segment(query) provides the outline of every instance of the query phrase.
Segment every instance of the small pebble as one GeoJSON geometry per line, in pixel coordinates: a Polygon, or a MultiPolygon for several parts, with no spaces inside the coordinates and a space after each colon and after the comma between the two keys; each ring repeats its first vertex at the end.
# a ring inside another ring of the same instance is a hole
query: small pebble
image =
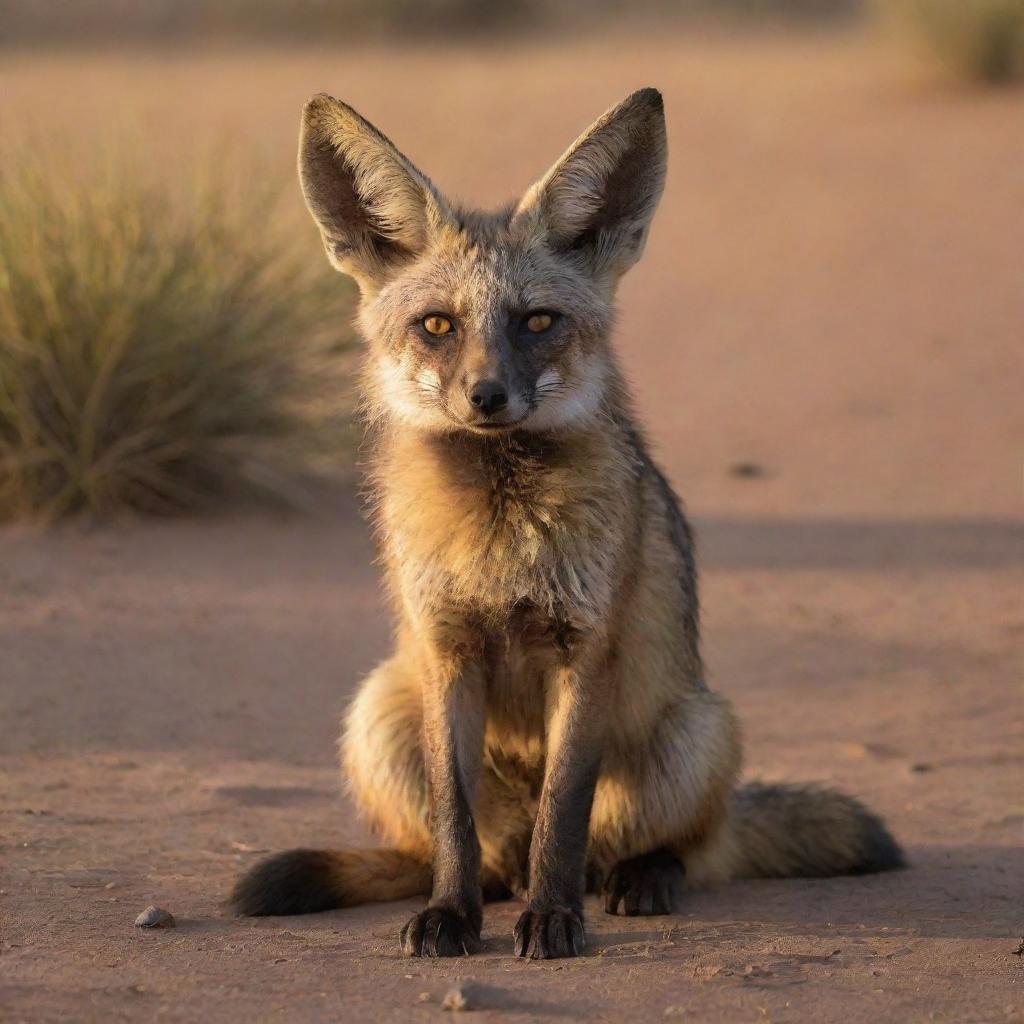
{"type": "Polygon", "coordinates": [[[764,478],[767,474],[765,468],[761,465],[757,463],[748,461],[740,461],[729,466],[728,471],[731,476],[739,478],[751,479],[764,478]]]}
{"type": "Polygon", "coordinates": [[[450,1010],[454,1013],[462,1013],[463,1011],[476,1009],[470,1002],[469,995],[464,985],[456,985],[456,988],[451,988],[444,993],[444,997],[441,1001],[441,1010],[450,1010]]]}
{"type": "Polygon", "coordinates": [[[172,914],[165,909],[151,905],[138,915],[134,922],[136,927],[145,928],[163,928],[174,927],[176,922],[172,914]]]}

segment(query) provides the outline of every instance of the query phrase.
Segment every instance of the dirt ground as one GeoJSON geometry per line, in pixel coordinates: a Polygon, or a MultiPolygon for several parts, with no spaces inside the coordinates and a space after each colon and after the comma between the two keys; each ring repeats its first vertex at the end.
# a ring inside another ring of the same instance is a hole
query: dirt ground
{"type": "Polygon", "coordinates": [[[576,961],[522,963],[511,957],[515,903],[488,907],[482,955],[440,962],[403,960],[396,938],[413,902],[289,919],[231,920],[221,906],[233,878],[264,850],[368,841],[341,793],[333,753],[339,713],[357,681],[388,649],[388,632],[369,538],[353,498],[333,497],[316,516],[253,513],[212,520],[0,531],[0,872],[0,1017],[5,1020],[422,1021],[437,1019],[446,990],[471,978],[480,1021],[1024,1021],[1024,803],[1024,521],[1021,516],[1024,351],[1024,94],[956,91],[853,38],[690,39],[627,36],[575,43],[338,52],[3,57],[0,119],[78,140],[121,117],[152,129],[156,153],[228,135],[263,146],[271,173],[288,174],[299,105],[308,93],[327,89],[361,107],[444,186],[478,203],[498,203],[537,175],[590,119],[631,88],[653,83],[665,90],[672,150],[668,191],[645,260],[624,284],[619,344],[658,454],[698,525],[709,672],[745,721],[749,776],[835,782],[882,811],[910,854],[905,873],[821,881],[747,882],[689,896],[679,916],[651,919],[610,918],[589,904],[589,952],[576,961]],[[132,921],[151,902],[175,913],[177,928],[143,933],[132,921]]]}

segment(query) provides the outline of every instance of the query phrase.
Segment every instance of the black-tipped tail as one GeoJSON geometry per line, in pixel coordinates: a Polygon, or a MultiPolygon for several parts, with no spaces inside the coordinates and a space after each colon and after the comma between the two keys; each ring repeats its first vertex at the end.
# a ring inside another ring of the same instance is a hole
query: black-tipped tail
{"type": "Polygon", "coordinates": [[[431,869],[424,859],[398,850],[361,850],[341,851],[296,849],[272,856],[258,863],[238,880],[228,901],[236,913],[246,916],[284,916],[313,913],[372,902],[395,900],[428,893],[431,885],[431,869]]]}
{"type": "Polygon", "coordinates": [[[827,877],[839,875],[859,875],[898,869],[907,866],[903,852],[881,819],[855,798],[834,790],[815,786],[754,784],[742,786],[734,795],[731,810],[733,833],[738,845],[738,862],[734,875],[741,877],[827,877]]]}
{"type": "Polygon", "coordinates": [[[230,897],[230,903],[237,913],[247,916],[280,916],[313,913],[337,908],[344,905],[343,894],[339,889],[334,855],[329,852],[307,849],[296,849],[269,857],[256,865],[238,880],[230,897]]]}

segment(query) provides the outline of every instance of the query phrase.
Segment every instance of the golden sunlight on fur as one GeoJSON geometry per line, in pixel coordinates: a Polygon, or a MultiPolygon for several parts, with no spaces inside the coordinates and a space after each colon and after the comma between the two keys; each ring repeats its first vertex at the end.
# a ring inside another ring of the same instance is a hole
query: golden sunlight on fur
{"type": "Polygon", "coordinates": [[[648,453],[609,337],[617,282],[639,257],[664,183],[667,149],[661,95],[644,88],[601,117],[514,206],[490,215],[460,210],[361,116],[328,96],[312,100],[304,115],[300,156],[303,190],[332,262],[361,283],[360,327],[366,340],[364,403],[370,430],[372,509],[396,623],[395,653],[367,677],[347,716],[341,759],[352,797],[392,849],[370,853],[298,850],[273,857],[240,881],[233,900],[243,914],[276,914],[421,894],[431,898],[400,935],[406,955],[458,955],[480,943],[483,898],[518,893],[528,901],[514,933],[516,955],[537,958],[577,955],[585,943],[582,896],[588,887],[603,892],[608,913],[665,914],[677,908],[684,885],[748,876],[835,875],[897,868],[903,856],[880,820],[851,797],[825,789],[736,784],[741,762],[739,729],[728,702],[708,688],[702,661],[693,543],[678,500],[648,453]]]}

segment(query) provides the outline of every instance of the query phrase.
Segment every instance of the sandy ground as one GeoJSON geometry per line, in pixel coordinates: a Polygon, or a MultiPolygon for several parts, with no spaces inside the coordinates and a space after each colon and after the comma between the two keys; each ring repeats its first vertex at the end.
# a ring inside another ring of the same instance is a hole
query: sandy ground
{"type": "Polygon", "coordinates": [[[0,533],[1,848],[0,1015],[4,1020],[431,1021],[457,979],[473,979],[483,1021],[1024,1021],[1024,853],[1024,601],[1021,447],[1024,423],[1024,95],[952,91],[853,40],[621,38],[561,47],[530,42],[513,48],[186,56],[3,58],[0,118],[79,140],[122,116],[151,128],[156,153],[231,134],[265,147],[271,173],[288,174],[298,106],[308,93],[326,88],[364,108],[443,185],[474,201],[496,202],[528,183],[589,119],[631,88],[652,82],[665,90],[673,152],[669,189],[646,259],[624,286],[620,346],[661,459],[698,523],[709,669],[746,724],[749,775],[839,783],[884,812],[913,861],[908,872],[856,879],[743,883],[691,895],[677,917],[614,919],[589,906],[589,954],[573,962],[521,963],[510,956],[515,903],[487,909],[484,953],[469,960],[405,961],[395,940],[412,902],[293,919],[233,921],[220,905],[235,875],[264,850],[367,841],[339,790],[333,750],[338,715],[357,680],[387,650],[388,636],[369,539],[352,498],[331,499],[317,516],[240,515],[219,520],[0,533]],[[149,902],[174,911],[176,929],[141,933],[131,922],[149,902]],[[740,461],[763,468],[755,477],[729,472],[740,461]]]}

